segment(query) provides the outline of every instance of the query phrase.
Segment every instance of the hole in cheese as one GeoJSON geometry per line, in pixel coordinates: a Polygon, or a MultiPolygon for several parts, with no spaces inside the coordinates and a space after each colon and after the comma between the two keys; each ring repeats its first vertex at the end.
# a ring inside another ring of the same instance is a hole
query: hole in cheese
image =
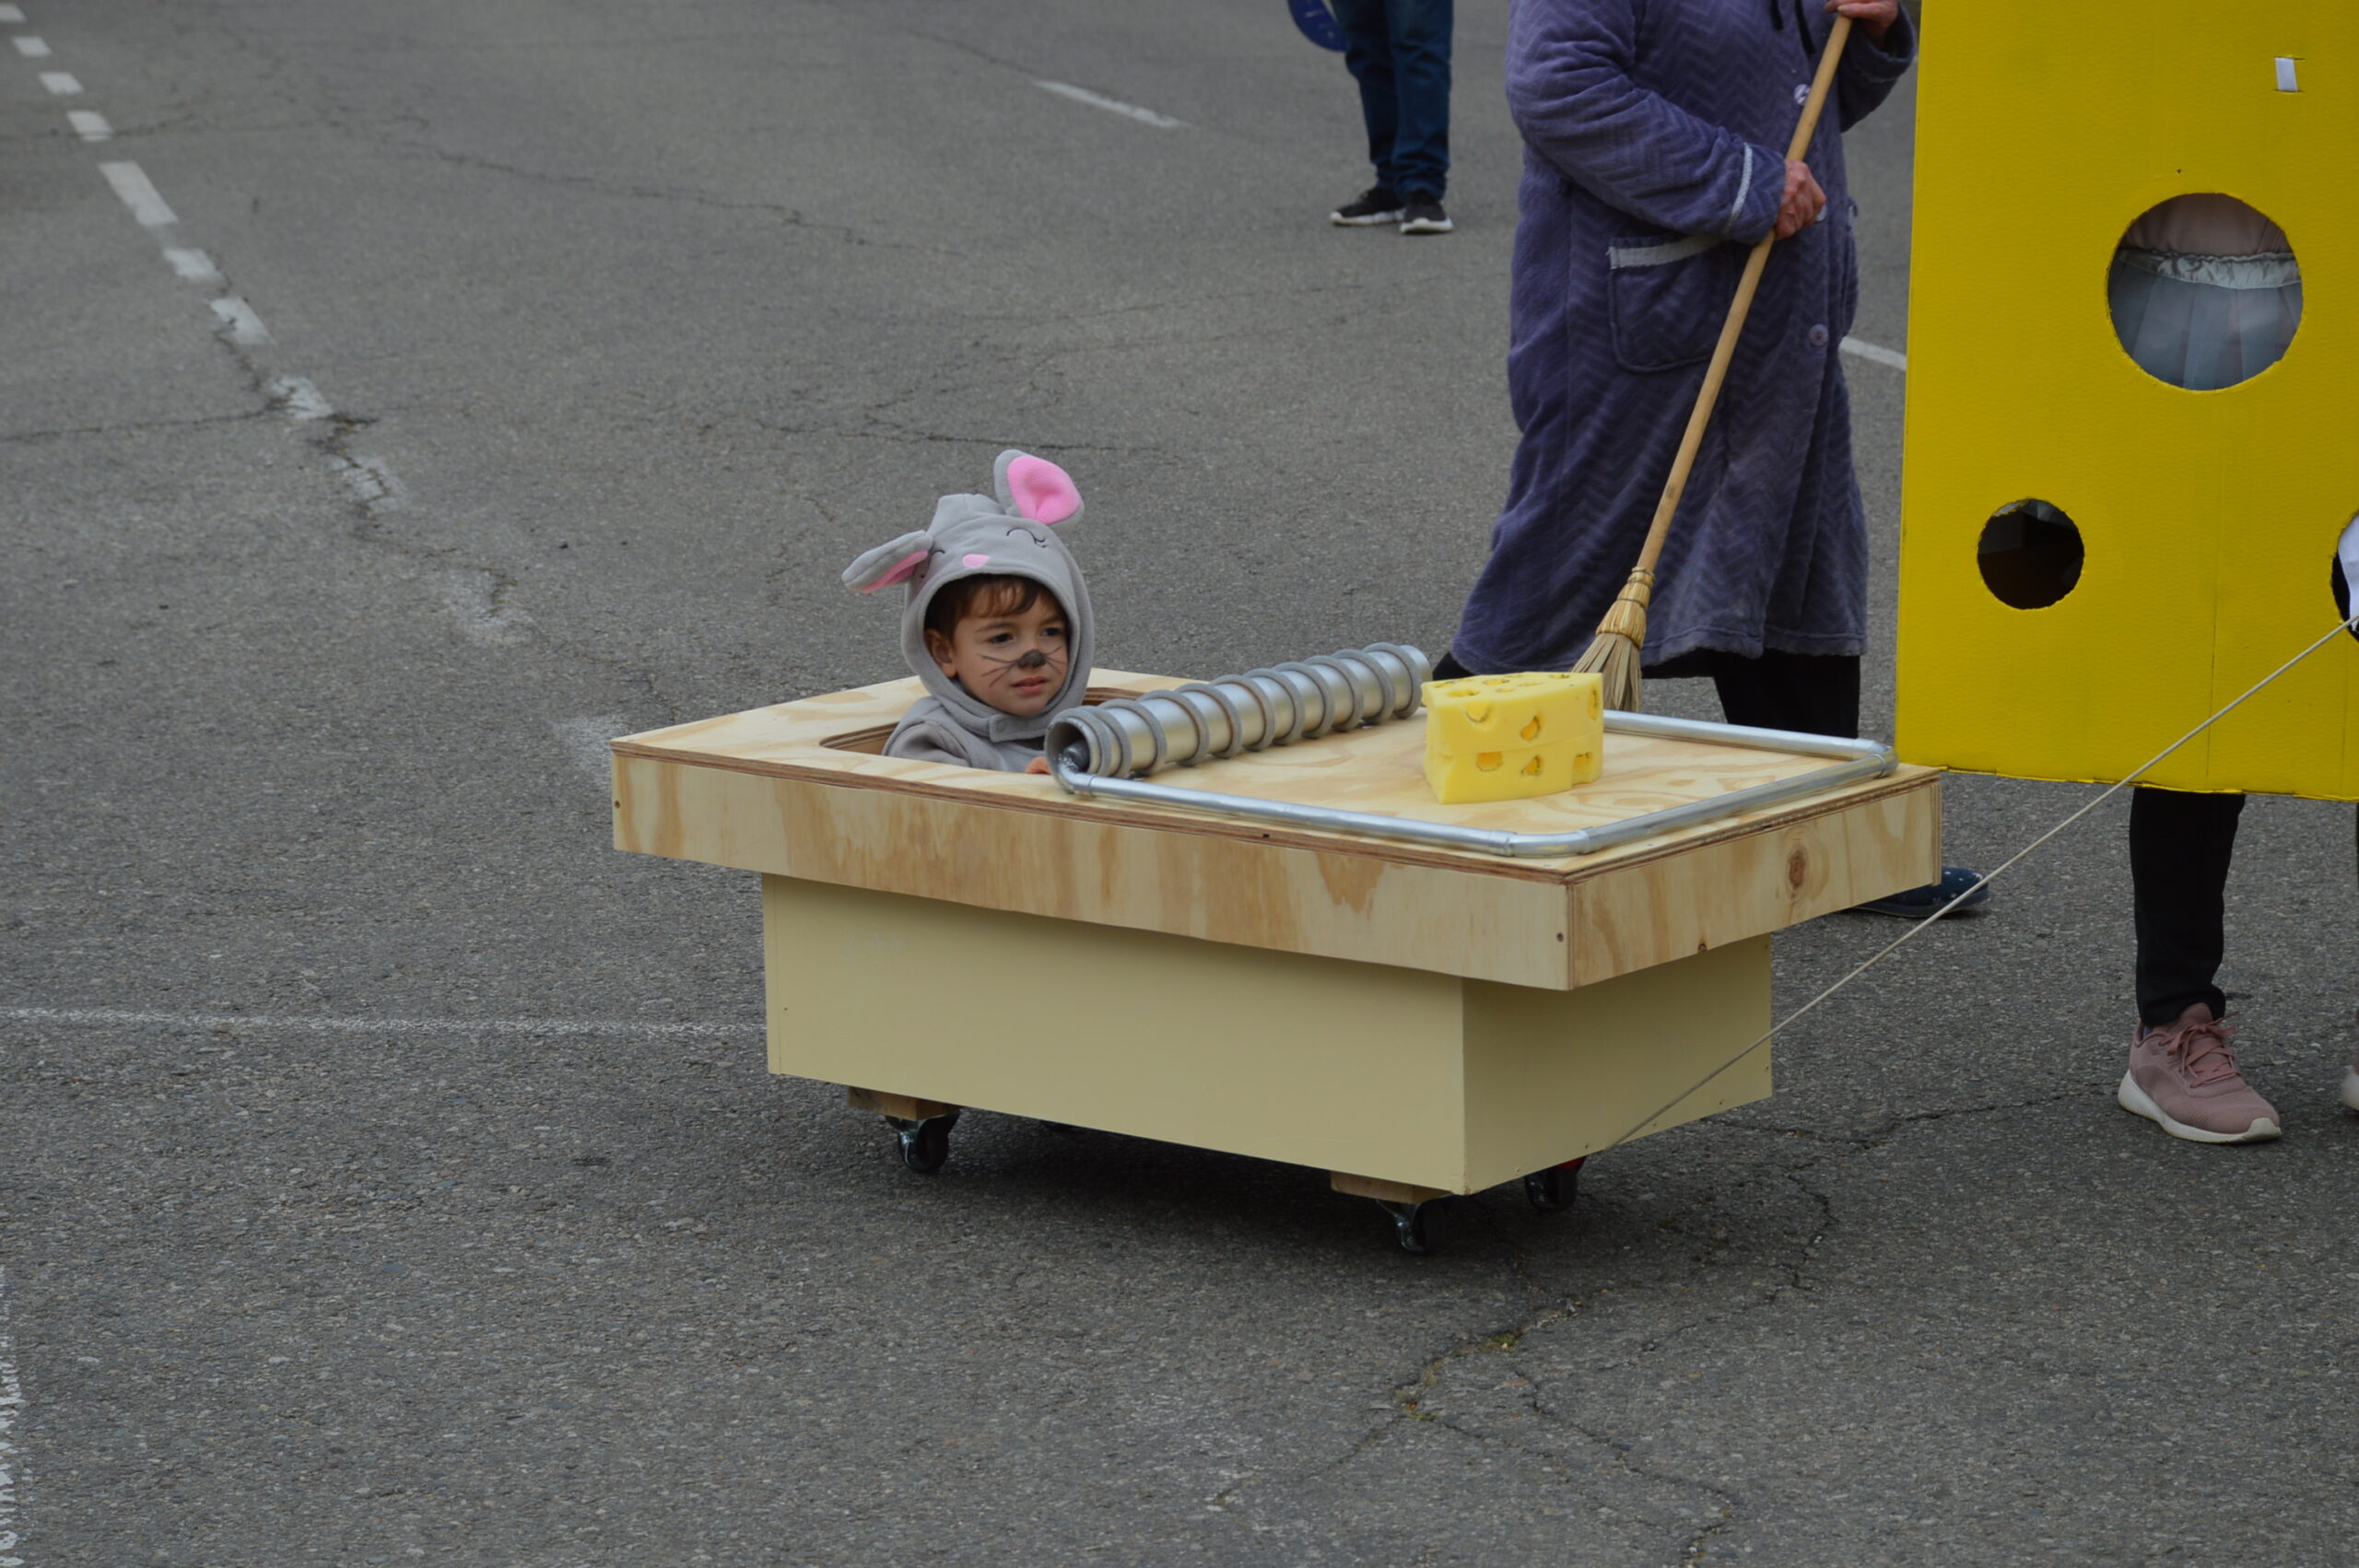
{"type": "Polygon", "coordinates": [[[1504,753],[1498,752],[1477,753],[1476,763],[1478,769],[1487,772],[1496,771],[1502,766],[1504,753]]]}
{"type": "Polygon", "coordinates": [[[1537,778],[1541,776],[1543,770],[1543,758],[1534,755],[1521,770],[1525,776],[1537,778]]]}
{"type": "Polygon", "coordinates": [[[1543,720],[1536,714],[1520,731],[1521,738],[1528,742],[1536,741],[1542,731],[1543,720]]]}

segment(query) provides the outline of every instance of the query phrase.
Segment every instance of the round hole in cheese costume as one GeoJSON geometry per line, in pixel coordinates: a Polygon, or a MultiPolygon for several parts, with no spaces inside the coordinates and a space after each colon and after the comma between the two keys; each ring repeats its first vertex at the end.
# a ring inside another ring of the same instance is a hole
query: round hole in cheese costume
{"type": "Polygon", "coordinates": [[[2113,327],[2125,351],[2147,373],[2175,387],[2199,392],[2224,390],[2245,381],[2283,358],[2299,327],[2304,298],[2299,267],[2286,234],[2275,222],[2238,198],[2214,192],[2176,196],[2147,210],[2131,224],[2116,249],[2107,283],[2113,327]]]}
{"type": "Polygon", "coordinates": [[[1978,560],[1986,585],[2001,602],[2019,609],[2044,609],[2062,600],[2079,582],[2085,556],[2080,532],[2069,516],[2049,502],[2026,498],[2003,507],[1987,521],[1978,544],[1978,560]]]}

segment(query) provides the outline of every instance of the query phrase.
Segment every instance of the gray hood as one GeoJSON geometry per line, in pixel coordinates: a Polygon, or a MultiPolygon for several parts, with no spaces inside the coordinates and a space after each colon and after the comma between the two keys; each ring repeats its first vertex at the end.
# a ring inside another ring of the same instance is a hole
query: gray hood
{"type": "Polygon", "coordinates": [[[1094,618],[1081,570],[1059,534],[1081,517],[1082,501],[1069,475],[1054,462],[1012,449],[1000,454],[994,465],[995,497],[963,493],[941,497],[929,526],[864,553],[842,574],[846,586],[866,593],[898,583],[907,585],[901,628],[904,657],[934,699],[925,706],[928,720],[949,719],[969,733],[988,743],[1039,742],[1060,711],[1081,703],[1093,664],[1094,618]],[[1005,714],[972,696],[938,668],[924,644],[925,612],[936,593],[965,578],[1003,574],[1036,580],[1055,596],[1067,616],[1070,649],[1067,680],[1046,708],[1030,717],[1005,714]]]}

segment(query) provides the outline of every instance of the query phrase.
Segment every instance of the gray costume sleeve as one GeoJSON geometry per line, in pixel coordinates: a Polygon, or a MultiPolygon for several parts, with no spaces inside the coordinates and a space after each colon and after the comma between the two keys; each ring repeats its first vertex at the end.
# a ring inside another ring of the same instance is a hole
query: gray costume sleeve
{"type": "Polygon", "coordinates": [[[904,730],[889,739],[884,754],[895,757],[963,766],[976,766],[964,749],[957,747],[954,739],[933,725],[921,723],[904,730]]]}

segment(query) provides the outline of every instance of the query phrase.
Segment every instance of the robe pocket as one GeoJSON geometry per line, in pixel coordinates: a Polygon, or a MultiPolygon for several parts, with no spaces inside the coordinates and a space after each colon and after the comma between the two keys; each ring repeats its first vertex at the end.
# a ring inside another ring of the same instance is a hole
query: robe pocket
{"type": "Polygon", "coordinates": [[[1615,359],[1622,368],[1637,372],[1668,369],[1705,360],[1713,350],[1742,274],[1745,249],[1708,235],[1680,238],[1637,238],[1616,240],[1607,248],[1609,312],[1615,359]]]}

